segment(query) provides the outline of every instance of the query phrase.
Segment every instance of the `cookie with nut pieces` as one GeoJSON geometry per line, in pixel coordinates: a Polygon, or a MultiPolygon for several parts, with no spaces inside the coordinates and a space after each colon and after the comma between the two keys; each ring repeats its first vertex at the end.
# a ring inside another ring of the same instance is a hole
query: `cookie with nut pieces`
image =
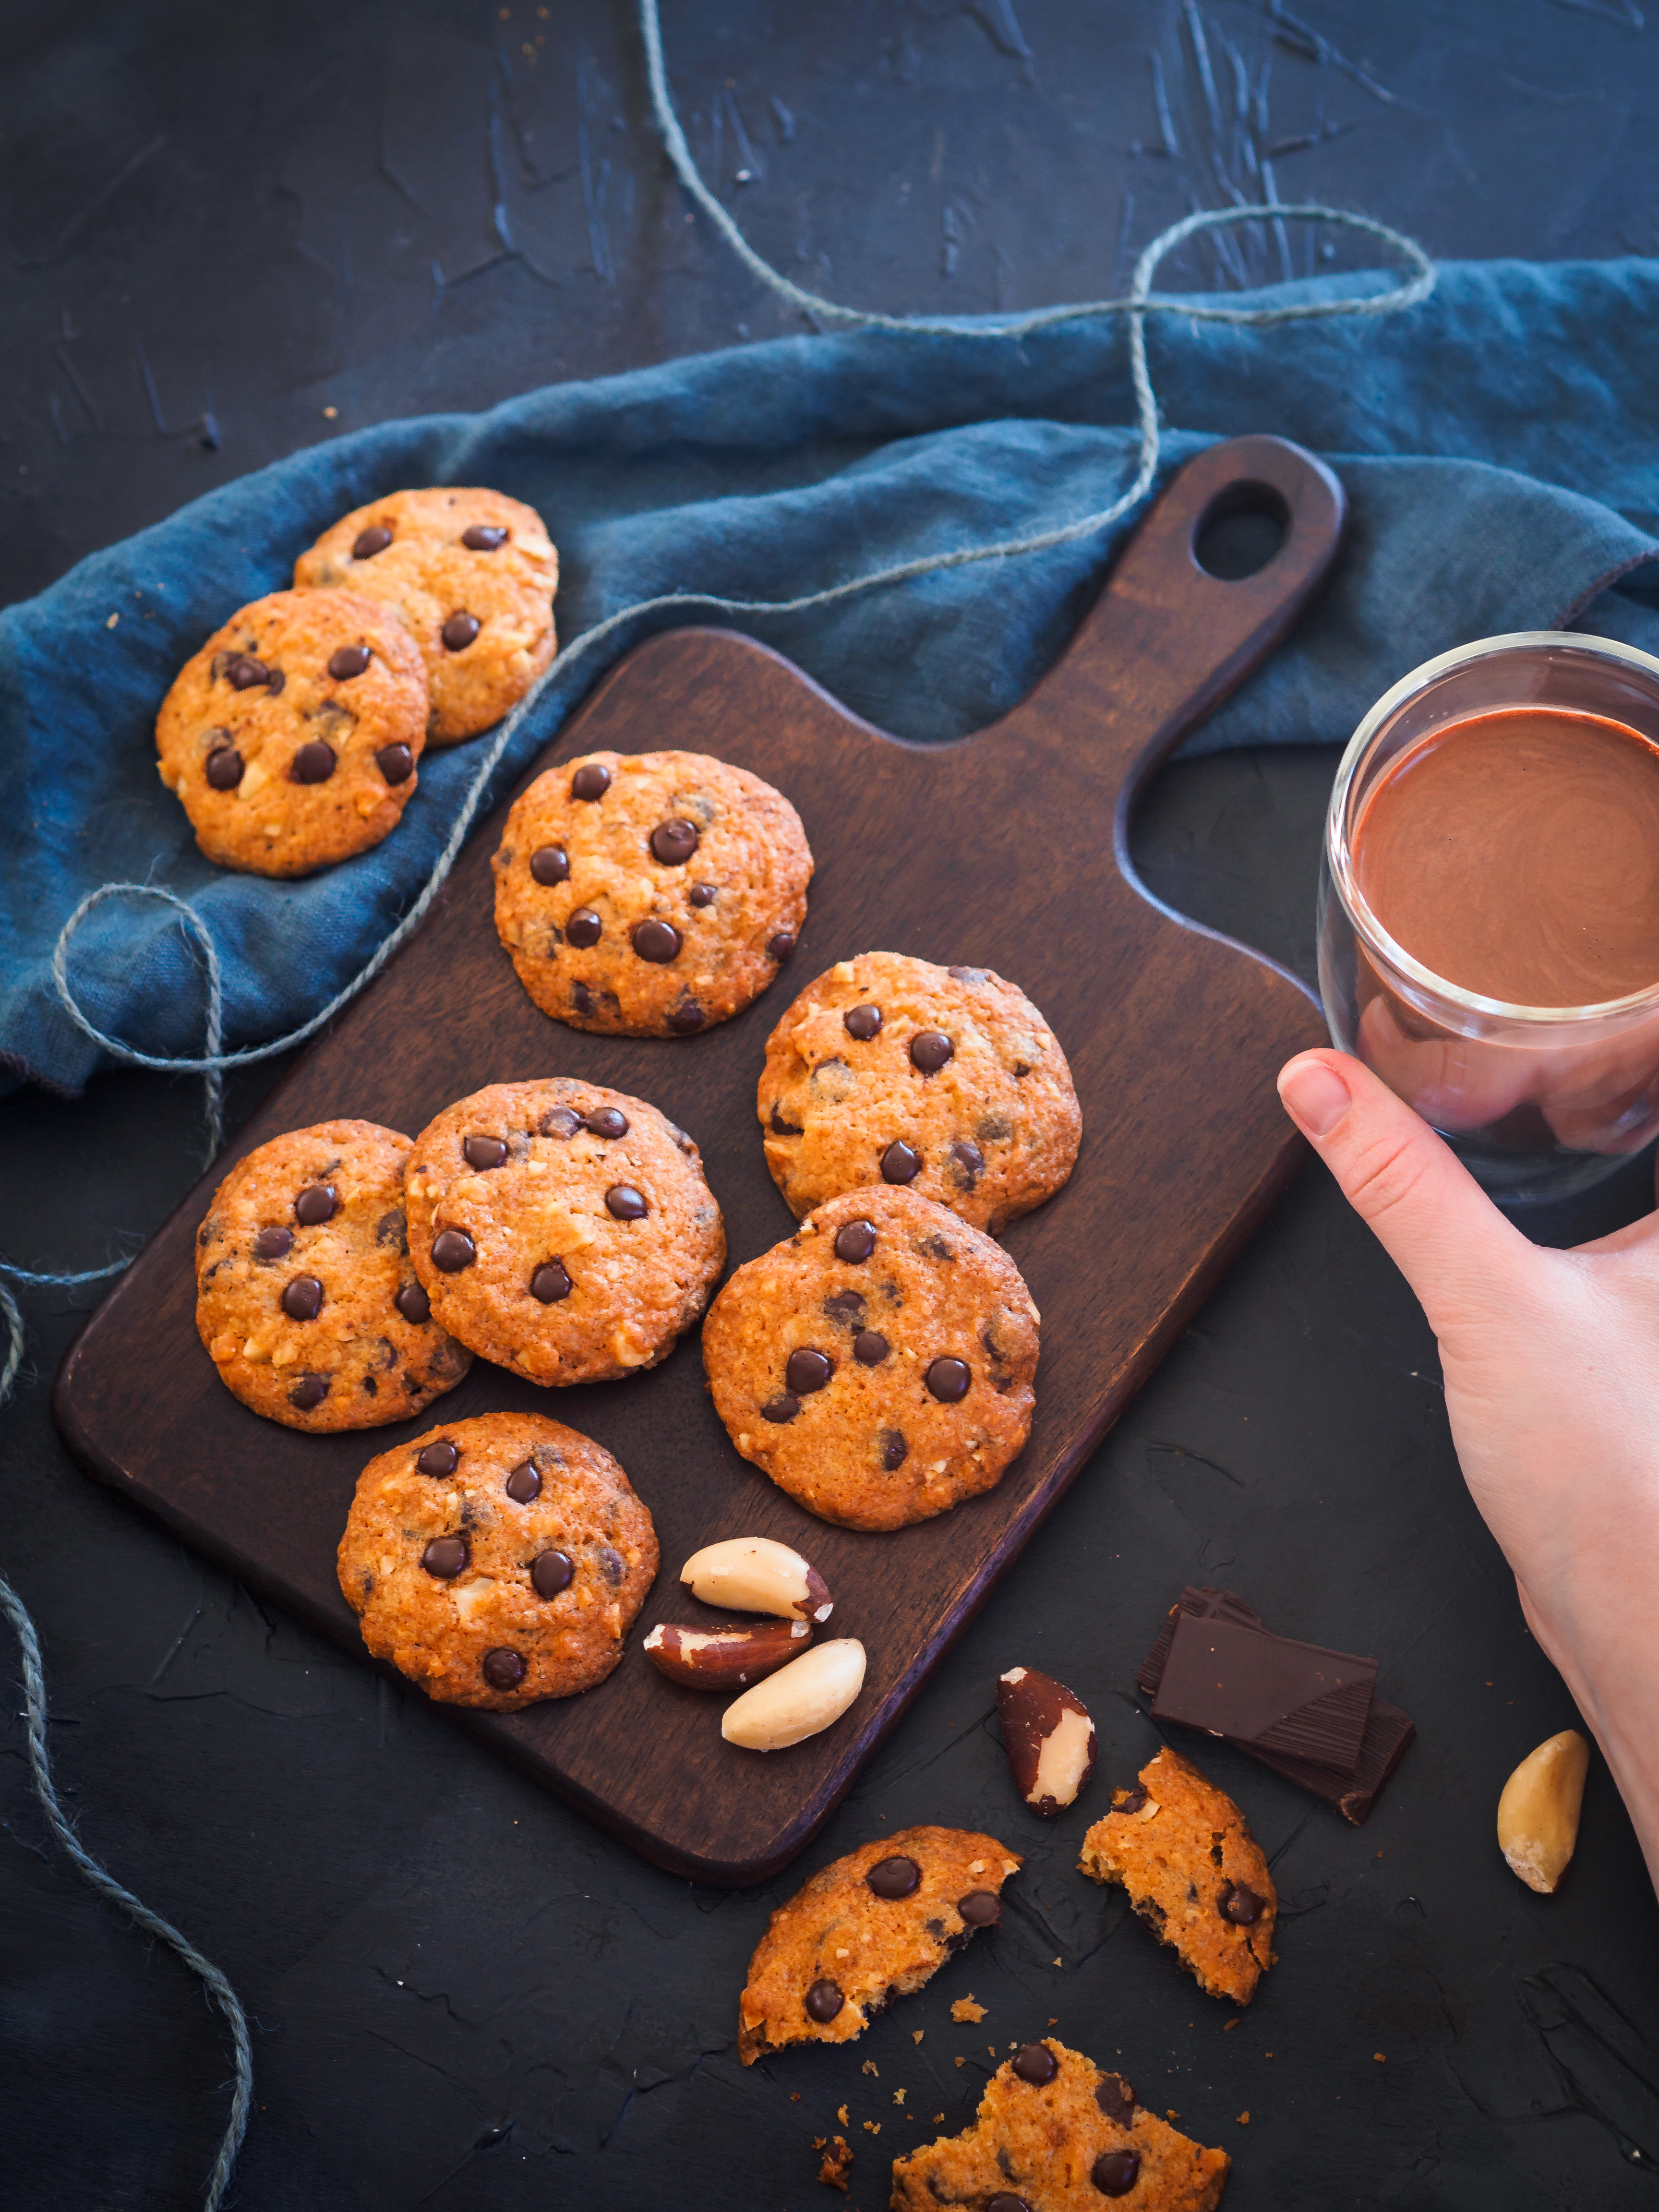
{"type": "Polygon", "coordinates": [[[252,1411],[289,1426],[318,1433],[378,1425],[416,1416],[465,1376],[472,1356],[435,1322],[409,1258],[403,1178],[410,1141],[399,1133],[365,1121],[341,1120],[280,1135],[247,1154],[220,1182],[196,1237],[197,1329],[225,1385],[252,1411]]]}
{"type": "Polygon", "coordinates": [[[490,1086],[445,1109],[415,1140],[405,1176],[411,1261],[440,1324],[472,1350],[536,1382],[552,1385],[617,1379],[657,1364],[699,1316],[726,1261],[725,1230],[693,1139],[647,1102],[592,1083],[562,1077],[490,1086]]]}
{"type": "Polygon", "coordinates": [[[1069,1177],[1080,1145],[1081,1117],[1065,1054],[1043,1017],[1018,988],[986,968],[938,965],[899,953],[874,951],[836,963],[799,994],[769,1036],[757,1098],[769,1169],[797,1217],[854,1187],[901,1186],[938,1201],[992,1234],[1054,1194],[1069,1177]]]}
{"type": "Polygon", "coordinates": [[[515,801],[495,860],[496,930],[527,993],[544,1012],[583,1030],[633,1036],[689,1036],[732,1018],[766,988],[793,951],[804,920],[813,864],[799,817],[786,798],[755,775],[704,755],[669,750],[633,756],[597,751],[547,770],[515,801]]]}
{"type": "Polygon", "coordinates": [[[1079,1869],[1097,1881],[1123,1886],[1135,1911],[1179,1956],[1206,1992],[1244,2006],[1251,2001],[1262,1973],[1273,1965],[1277,1893],[1267,1864],[1237,1805],[1188,1761],[1166,1747],[1142,1769],[1134,1786],[1114,1791],[1112,1809],[1087,1830],[1079,1869]]]}
{"type": "Polygon", "coordinates": [[[429,743],[436,748],[468,739],[502,720],[550,664],[557,647],[551,606],[558,580],[557,555],[539,515],[531,507],[490,489],[441,487],[395,492],[354,510],[326,531],[295,565],[296,588],[343,587],[381,603],[408,631],[425,663],[430,686],[429,743]]]}
{"type": "Polygon", "coordinates": [[[1032,1417],[1040,1318],[1015,1262],[988,1236],[914,1191],[878,1186],[836,1197],[809,1216],[794,1236],[735,1271],[714,1303],[702,1331],[703,1356],[715,1407],[738,1452],[819,1517],[859,1529],[891,1529],[933,1516],[994,1486],[1026,1441],[1032,1417]]]}
{"type": "Polygon", "coordinates": [[[1130,2083],[1052,2037],[1024,2045],[998,2068],[988,2083],[972,2124],[961,2134],[919,2147],[893,2162],[892,2212],[938,2212],[940,2205],[981,2206],[988,2212],[1096,2212],[1103,2199],[1130,2198],[1136,2212],[1212,2212],[1219,2205],[1231,2161],[1226,2153],[1196,2143],[1142,2106],[1130,2083]]]}
{"type": "Polygon", "coordinates": [[[426,738],[428,686],[420,655],[398,621],[374,600],[344,591],[275,592],[241,609],[185,665],[163,701],[155,727],[160,775],[185,808],[202,852],[218,866],[277,878],[299,877],[343,861],[378,844],[396,825],[418,784],[417,765],[426,738]]]}
{"type": "Polygon", "coordinates": [[[1019,1869],[1021,1856],[986,1834],[925,1825],[873,1840],[819,1870],[774,1914],[751,1959],[740,2002],[739,2054],[745,2066],[792,2042],[840,2043],[853,2039],[890,1999],[916,1990],[980,1929],[999,1924],[1003,1882],[1019,1869]]]}
{"type": "Polygon", "coordinates": [[[652,1517],[614,1457],[590,1438],[543,1415],[497,1413],[447,1423],[379,1455],[361,1474],[337,1558],[340,1588],[359,1618],[366,1646],[441,1702],[503,1712],[591,1689],[613,1671],[657,1569],[659,1553],[652,1517]]]}

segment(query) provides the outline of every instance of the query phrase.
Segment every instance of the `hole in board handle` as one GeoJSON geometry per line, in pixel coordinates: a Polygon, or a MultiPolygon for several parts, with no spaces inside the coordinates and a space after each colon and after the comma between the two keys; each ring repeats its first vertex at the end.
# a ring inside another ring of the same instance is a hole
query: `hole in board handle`
{"type": "Polygon", "coordinates": [[[1266,568],[1275,558],[1285,541],[1290,525],[1290,509],[1283,495],[1270,484],[1250,481],[1231,484],[1216,495],[1205,510],[1193,533],[1193,558],[1206,573],[1222,581],[1243,580],[1266,568]]]}

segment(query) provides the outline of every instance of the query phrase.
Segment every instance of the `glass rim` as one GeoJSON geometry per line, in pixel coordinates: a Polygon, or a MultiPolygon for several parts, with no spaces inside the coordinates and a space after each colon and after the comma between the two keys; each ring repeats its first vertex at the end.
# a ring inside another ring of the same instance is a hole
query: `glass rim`
{"type": "Polygon", "coordinates": [[[1624,642],[1571,632],[1539,630],[1503,634],[1455,647],[1416,666],[1391,686],[1362,718],[1339,763],[1327,814],[1324,854],[1334,886],[1350,921],[1364,943],[1407,980],[1462,1012],[1522,1025],[1576,1025],[1659,1010],[1659,981],[1636,993],[1610,1000],[1566,1006],[1534,1006],[1491,998],[1456,985],[1416,959],[1388,933],[1360,891],[1352,866],[1345,821],[1349,795],[1358,769],[1378,729],[1407,700],[1446,674],[1474,661],[1542,648],[1613,660],[1639,670],[1653,682],[1659,708],[1659,658],[1624,642]]]}

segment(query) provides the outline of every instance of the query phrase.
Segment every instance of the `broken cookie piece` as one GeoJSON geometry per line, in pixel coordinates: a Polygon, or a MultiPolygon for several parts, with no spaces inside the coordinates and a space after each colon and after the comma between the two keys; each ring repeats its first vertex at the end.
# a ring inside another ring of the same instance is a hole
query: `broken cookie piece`
{"type": "Polygon", "coordinates": [[[940,2206],[1044,2208],[1044,2212],[1091,2206],[1103,2198],[1129,2198],[1137,2212],[1212,2212],[1219,2204],[1231,2162],[1226,2153],[1200,2146],[1140,2106],[1129,2084],[1054,2039],[1025,2045],[997,2069],[988,2082],[973,2125],[961,2135],[922,2146],[894,2162],[892,2212],[938,2212],[940,2206]]]}
{"type": "Polygon", "coordinates": [[[997,1697],[1005,1746],[1015,1785],[1023,1799],[1042,1816],[1052,1818],[1073,1803],[1094,1768],[1097,1735],[1088,1711],[1071,1690],[1039,1670],[1017,1666],[999,1677],[997,1697]]]}
{"type": "Polygon", "coordinates": [[[1249,2004],[1262,1972],[1273,1963],[1273,1938],[1278,1898],[1266,1861],[1237,1805],[1182,1756],[1165,1747],[1141,1771],[1135,1788],[1115,1791],[1112,1809],[1087,1831],[1079,1863],[1081,1870],[1099,1882],[1121,1884],[1137,1913],[1171,1947],[1208,1994],[1249,2004]]]}
{"type": "Polygon", "coordinates": [[[853,2039],[892,1997],[916,1990],[979,1929],[999,1923],[1001,1886],[1020,1867],[1020,1857],[988,1834],[922,1826],[873,1840],[823,1869],[775,1913],[751,1960],[740,2003],[739,2053],[744,2066],[786,2045],[806,2040],[835,2043],[853,2039]]]}

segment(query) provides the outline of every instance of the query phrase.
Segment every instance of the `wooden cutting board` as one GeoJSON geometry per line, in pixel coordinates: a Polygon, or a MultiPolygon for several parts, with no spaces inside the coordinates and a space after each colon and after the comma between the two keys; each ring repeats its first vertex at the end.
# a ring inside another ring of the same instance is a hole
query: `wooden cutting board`
{"type": "MultiPolygon", "coordinates": [[[[1193,1311],[1289,1175],[1298,1146],[1272,1086],[1285,1058],[1324,1037],[1316,1004],[1289,975],[1155,904],[1132,876],[1126,830],[1139,782],[1285,635],[1333,564],[1344,522],[1341,486],[1312,456],[1259,436],[1216,445],[1185,467],[1127,547],[1066,651],[1025,702],[990,727],[951,745],[911,745],[860,721],[780,655],[731,632],[689,628],[657,636],[623,659],[534,766],[597,748],[701,750],[756,771],[794,802],[817,860],[809,915],[794,958],[762,1002],[706,1035],[673,1041],[593,1038],[545,1018],[523,994],[494,933],[490,864],[507,808],[471,842],[428,919],[378,981],[313,1045],[118,1283],[65,1358],[53,1397],[58,1426],[78,1460],[236,1576],[368,1661],[335,1578],[335,1552],[357,1474],[369,1457],[442,1418],[533,1407],[590,1433],[616,1454],[656,1518],[664,1568],[620,1668],[592,1693],[504,1716],[453,1714],[469,1731],[672,1871],[720,1885],[761,1879],[799,1851],[1193,1311]],[[220,1177],[274,1133],[343,1115],[416,1133],[444,1105],[489,1083],[568,1073],[648,1098],[697,1138],[738,1264],[793,1231],[765,1167],[754,1102],[765,1037],[798,988],[836,960],[878,948],[994,969],[1021,985],[1047,1015],[1069,1055],[1083,1109],[1084,1147],[1067,1188],[1006,1234],[1043,1317],[1036,1415],[1028,1447],[995,1491],[919,1528],[865,1534],[819,1523],[737,1456],[711,1408],[695,1334],[657,1370],[624,1382],[547,1393],[484,1363],[416,1423],[317,1438],[257,1419],[222,1387],[193,1327],[192,1236],[220,1177]],[[724,1743],[718,1700],[666,1684],[640,1652],[645,1627],[697,1612],[678,1589],[680,1563],[709,1540],[749,1532],[782,1538],[818,1566],[837,1600],[830,1632],[862,1638],[870,1661],[860,1699],[823,1736],[764,1758],[724,1743]],[[1286,535],[1269,564],[1241,580],[1220,580],[1194,558],[1200,532],[1240,510],[1281,516],[1286,535]]],[[[986,1650],[986,1686],[1026,1654],[986,1650]]]]}

